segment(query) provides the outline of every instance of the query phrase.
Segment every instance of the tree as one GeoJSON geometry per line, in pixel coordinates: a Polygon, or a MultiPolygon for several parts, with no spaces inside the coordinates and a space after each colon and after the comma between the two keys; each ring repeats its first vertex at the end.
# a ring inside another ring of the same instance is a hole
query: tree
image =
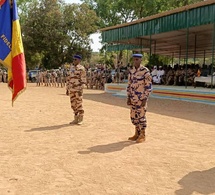
{"type": "Polygon", "coordinates": [[[71,54],[77,53],[81,53],[83,57],[89,59],[92,51],[90,47],[91,40],[90,39],[90,34],[94,33],[98,28],[96,24],[99,20],[99,19],[94,11],[90,10],[87,4],[83,4],[79,5],[75,4],[71,4],[73,5],[69,5],[65,6],[64,15],[65,29],[65,33],[68,35],[65,47],[65,52],[67,57],[67,61],[72,61],[72,56],[71,54]]]}
{"type": "Polygon", "coordinates": [[[23,34],[23,40],[28,67],[34,67],[36,62],[35,59],[40,59],[41,63],[45,68],[49,69],[58,67],[66,62],[72,62],[72,56],[76,53],[82,54],[84,58],[89,58],[91,52],[89,35],[97,30],[96,22],[99,20],[94,11],[89,9],[86,4],[77,5],[79,4],[66,5],[63,1],[57,0],[44,0],[36,1],[36,0],[28,4],[29,6],[27,13],[23,14],[23,26],[22,30],[23,34]],[[32,56],[36,55],[36,57],[32,56]]]}

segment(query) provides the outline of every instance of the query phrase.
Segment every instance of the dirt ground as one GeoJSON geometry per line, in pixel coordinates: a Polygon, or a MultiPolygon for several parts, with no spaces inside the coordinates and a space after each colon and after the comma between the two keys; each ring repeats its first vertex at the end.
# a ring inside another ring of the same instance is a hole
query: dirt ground
{"type": "Polygon", "coordinates": [[[134,133],[134,127],[129,120],[129,109],[126,105],[126,99],[116,97],[99,90],[84,90],[84,107],[85,111],[84,124],[80,126],[72,126],[68,124],[72,119],[73,115],[69,103],[69,98],[65,94],[65,88],[37,87],[33,84],[29,84],[27,89],[15,102],[14,107],[11,106],[11,93],[6,84],[0,83],[0,195],[133,195],[193,195],[199,194],[208,195],[215,194],[215,106],[177,101],[156,99],[152,98],[149,100],[147,117],[148,121],[147,138],[145,143],[137,144],[126,139],[134,133]]]}

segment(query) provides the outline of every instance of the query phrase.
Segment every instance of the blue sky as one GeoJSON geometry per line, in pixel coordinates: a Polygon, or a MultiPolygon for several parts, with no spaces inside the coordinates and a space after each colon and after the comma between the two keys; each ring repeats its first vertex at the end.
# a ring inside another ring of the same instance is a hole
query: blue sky
{"type": "MultiPolygon", "coordinates": [[[[94,34],[93,34],[89,37],[92,39],[93,43],[91,44],[91,48],[92,48],[94,52],[98,52],[101,47],[101,43],[99,42],[101,41],[100,36],[101,36],[100,33],[96,33],[94,34]]],[[[79,0],[65,0],[66,3],[83,3],[79,0]]]]}

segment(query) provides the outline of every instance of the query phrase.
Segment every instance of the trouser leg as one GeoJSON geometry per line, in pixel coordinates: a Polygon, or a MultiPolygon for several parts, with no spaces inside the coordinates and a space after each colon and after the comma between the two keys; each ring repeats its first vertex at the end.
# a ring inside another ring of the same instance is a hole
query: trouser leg
{"type": "Polygon", "coordinates": [[[147,125],[146,114],[146,110],[147,104],[145,107],[141,106],[140,107],[141,103],[142,102],[139,102],[135,105],[133,105],[131,106],[130,115],[132,123],[133,124],[135,125],[135,133],[137,130],[138,136],[137,140],[136,138],[137,143],[139,143],[145,141],[145,132],[147,125]]]}

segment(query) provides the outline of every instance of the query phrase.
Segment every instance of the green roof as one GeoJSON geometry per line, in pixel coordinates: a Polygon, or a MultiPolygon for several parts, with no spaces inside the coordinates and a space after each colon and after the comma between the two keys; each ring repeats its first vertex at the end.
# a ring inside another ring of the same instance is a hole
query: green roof
{"type": "Polygon", "coordinates": [[[105,28],[100,30],[102,34],[102,42],[107,43],[112,45],[108,46],[110,51],[111,49],[115,50],[118,48],[119,50],[128,49],[142,49],[148,52],[150,47],[156,48],[156,53],[167,55],[172,55],[172,53],[185,55],[186,39],[187,29],[189,29],[189,51],[191,51],[190,56],[195,50],[197,55],[201,53],[202,56],[205,50],[207,55],[211,55],[212,51],[213,40],[212,42],[214,32],[215,14],[215,0],[209,0],[183,7],[173,10],[137,20],[133,22],[105,28]],[[193,41],[196,43],[195,47],[194,49],[193,41]]]}

